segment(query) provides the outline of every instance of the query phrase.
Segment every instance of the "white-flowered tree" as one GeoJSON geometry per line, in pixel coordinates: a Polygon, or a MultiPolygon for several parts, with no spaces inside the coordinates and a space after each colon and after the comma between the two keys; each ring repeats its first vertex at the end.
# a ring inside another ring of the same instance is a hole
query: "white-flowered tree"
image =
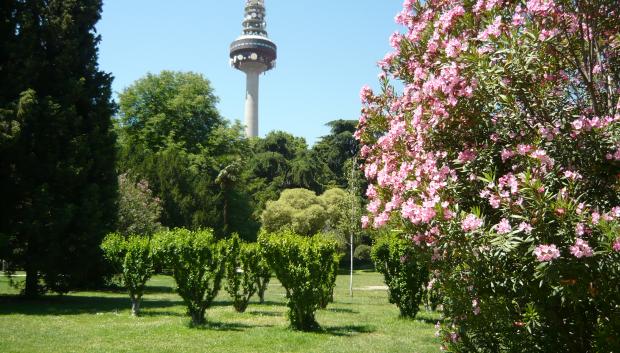
{"type": "Polygon", "coordinates": [[[444,299],[443,348],[453,352],[521,352],[526,346],[528,352],[620,352],[620,2],[614,0],[407,0],[395,20],[406,28],[389,39],[394,50],[381,61],[380,94],[365,86],[361,93],[363,107],[356,137],[360,140],[365,174],[370,184],[367,191],[369,214],[362,219],[364,226],[397,228],[429,261],[444,299]],[[391,83],[400,80],[399,90],[391,83]]]}

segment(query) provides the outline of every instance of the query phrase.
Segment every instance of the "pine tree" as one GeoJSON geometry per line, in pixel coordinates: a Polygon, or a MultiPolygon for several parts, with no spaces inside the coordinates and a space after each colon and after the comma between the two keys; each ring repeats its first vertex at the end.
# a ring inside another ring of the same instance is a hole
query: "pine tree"
{"type": "Polygon", "coordinates": [[[117,182],[114,169],[115,139],[111,122],[114,106],[111,100],[112,76],[99,70],[97,62],[99,37],[95,30],[95,24],[100,19],[102,0],[23,0],[19,1],[3,1],[0,10],[4,22],[0,27],[3,48],[0,52],[0,114],[3,127],[11,125],[17,134],[8,145],[0,141],[1,162],[0,185],[11,191],[3,201],[0,232],[8,235],[7,257],[13,269],[22,268],[27,272],[25,295],[33,296],[47,289],[64,292],[78,285],[89,283],[100,274],[102,261],[99,244],[104,234],[113,229],[116,212],[117,182]]]}

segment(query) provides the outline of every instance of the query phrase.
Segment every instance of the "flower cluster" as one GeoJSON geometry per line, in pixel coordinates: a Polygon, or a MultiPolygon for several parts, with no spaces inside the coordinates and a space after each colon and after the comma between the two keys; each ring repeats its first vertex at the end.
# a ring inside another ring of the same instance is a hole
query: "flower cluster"
{"type": "MultiPolygon", "coordinates": [[[[595,0],[585,9],[563,0],[453,0],[406,0],[395,20],[406,29],[391,36],[390,43],[395,50],[379,61],[381,90],[378,94],[365,86],[361,93],[363,107],[355,137],[360,141],[363,170],[368,182],[368,213],[362,220],[363,225],[379,228],[393,226],[410,235],[411,243],[439,269],[438,285],[456,298],[470,298],[446,306],[447,316],[455,322],[467,321],[471,314],[485,316],[477,304],[503,300],[457,290],[475,285],[494,285],[490,292],[509,283],[522,283],[502,290],[515,292],[509,300],[532,300],[527,291],[531,282],[542,283],[549,296],[566,294],[551,290],[562,278],[576,275],[567,271],[580,271],[585,278],[600,267],[588,267],[589,262],[605,263],[616,261],[620,246],[620,164],[620,65],[620,12],[607,1],[595,0]],[[393,79],[401,81],[400,90],[390,83],[393,79]],[[507,282],[502,276],[521,276],[507,282]],[[523,273],[515,273],[514,268],[524,268],[523,273]],[[476,268],[476,275],[464,270],[476,268]],[[507,274],[499,271],[503,263],[507,274]],[[490,262],[498,267],[488,270],[490,262]]],[[[444,335],[446,348],[458,343],[464,332],[446,329],[444,335]]],[[[584,298],[562,298],[559,303],[582,302],[584,298]]],[[[596,272],[600,278],[614,274],[596,272]]],[[[524,314],[508,312],[506,318],[524,314]]],[[[555,346],[547,351],[566,350],[555,346]]],[[[570,293],[590,293],[591,289],[570,293]]],[[[586,279],[578,285],[588,286],[586,279]]],[[[516,325],[517,334],[523,325],[516,325]]]]}

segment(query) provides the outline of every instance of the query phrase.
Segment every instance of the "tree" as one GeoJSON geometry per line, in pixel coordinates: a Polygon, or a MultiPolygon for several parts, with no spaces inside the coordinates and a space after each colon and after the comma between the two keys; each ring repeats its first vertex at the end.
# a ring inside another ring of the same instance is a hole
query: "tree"
{"type": "Polygon", "coordinates": [[[264,139],[255,139],[252,148],[253,154],[247,163],[247,172],[244,176],[254,200],[255,208],[254,216],[258,219],[265,208],[268,201],[275,201],[283,190],[291,188],[304,188],[319,193],[323,192],[330,179],[328,167],[320,160],[315,152],[308,149],[304,139],[279,131],[269,133],[264,139]]]}
{"type": "Polygon", "coordinates": [[[147,181],[143,180],[136,183],[126,174],[123,174],[118,177],[119,191],[118,224],[117,228],[120,233],[126,236],[135,234],[142,235],[151,235],[162,229],[162,225],[159,221],[162,209],[160,199],[153,196],[147,181]]]}
{"type": "Polygon", "coordinates": [[[116,213],[117,182],[114,167],[115,158],[114,147],[115,136],[112,130],[111,118],[114,108],[111,99],[111,76],[99,70],[97,63],[97,47],[100,37],[96,35],[95,26],[101,14],[101,0],[61,0],[40,1],[30,0],[5,2],[0,7],[3,20],[0,26],[1,45],[0,64],[0,127],[1,133],[0,182],[3,197],[0,229],[8,238],[7,253],[12,269],[23,268],[27,273],[24,292],[27,296],[34,296],[48,288],[62,293],[76,286],[91,283],[101,276],[103,260],[99,247],[102,237],[114,228],[116,213]]]}
{"type": "Polygon", "coordinates": [[[406,26],[406,34],[395,33],[390,41],[395,50],[382,60],[381,93],[374,94],[369,87],[362,88],[363,111],[356,136],[360,138],[365,174],[371,184],[367,191],[369,216],[363,219],[364,224],[394,229],[416,245],[418,258],[425,258],[436,275],[448,325],[440,329],[445,349],[454,352],[518,352],[527,347],[528,352],[607,352],[620,350],[620,293],[620,186],[618,176],[620,169],[620,19],[617,1],[603,0],[584,1],[544,0],[512,1],[431,1],[406,1],[396,20],[406,26]],[[404,88],[400,93],[390,84],[391,79],[401,80],[404,88]]]}
{"type": "Polygon", "coordinates": [[[237,232],[245,238],[253,238],[258,227],[248,220],[251,209],[244,183],[237,183],[231,166],[242,166],[249,153],[248,141],[244,138],[241,124],[230,124],[221,118],[215,106],[217,100],[209,81],[201,75],[193,73],[164,71],[157,75],[150,74],[131,85],[120,94],[119,155],[119,168],[139,180],[147,180],[155,195],[161,199],[163,209],[161,221],[164,226],[197,229],[205,227],[216,229],[216,235],[222,237],[231,232],[237,232]]]}
{"type": "Polygon", "coordinates": [[[357,120],[334,120],[325,124],[330,127],[330,134],[324,136],[314,145],[312,149],[316,154],[318,159],[327,166],[331,172],[331,177],[336,185],[343,188],[347,188],[347,181],[349,172],[346,168],[347,161],[357,156],[359,152],[359,142],[355,139],[354,135],[358,122],[357,120]]]}

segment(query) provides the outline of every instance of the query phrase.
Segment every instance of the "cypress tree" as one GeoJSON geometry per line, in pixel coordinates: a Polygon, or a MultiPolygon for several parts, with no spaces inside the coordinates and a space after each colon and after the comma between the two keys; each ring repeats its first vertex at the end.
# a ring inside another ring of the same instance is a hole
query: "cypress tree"
{"type": "Polygon", "coordinates": [[[3,42],[0,54],[0,115],[2,126],[13,126],[10,144],[0,142],[1,184],[8,190],[0,218],[0,232],[6,235],[5,257],[10,261],[12,269],[22,268],[27,272],[25,294],[32,297],[47,289],[63,292],[80,285],[91,283],[101,273],[102,263],[99,245],[104,234],[113,229],[116,212],[117,182],[114,168],[115,142],[111,119],[114,109],[111,99],[112,76],[99,70],[97,62],[99,37],[94,26],[100,18],[102,0],[20,0],[2,2],[0,9],[3,21],[0,30],[3,42]]]}

